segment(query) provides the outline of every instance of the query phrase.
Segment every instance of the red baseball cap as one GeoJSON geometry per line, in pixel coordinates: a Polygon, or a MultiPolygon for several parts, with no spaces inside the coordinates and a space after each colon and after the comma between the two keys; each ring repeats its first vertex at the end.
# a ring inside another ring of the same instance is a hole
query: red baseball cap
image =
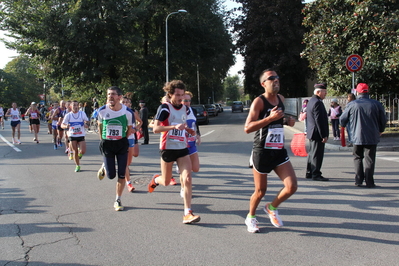
{"type": "Polygon", "coordinates": [[[359,83],[356,88],[356,91],[359,93],[368,93],[369,89],[368,85],[365,83],[359,83]]]}

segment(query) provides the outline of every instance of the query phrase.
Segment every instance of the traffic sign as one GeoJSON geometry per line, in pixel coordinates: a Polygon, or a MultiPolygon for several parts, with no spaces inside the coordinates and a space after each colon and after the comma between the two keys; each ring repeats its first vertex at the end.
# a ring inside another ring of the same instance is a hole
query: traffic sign
{"type": "Polygon", "coordinates": [[[363,61],[362,57],[356,54],[351,54],[353,55],[348,56],[346,60],[346,68],[351,72],[356,72],[360,70],[363,66],[363,61]]]}

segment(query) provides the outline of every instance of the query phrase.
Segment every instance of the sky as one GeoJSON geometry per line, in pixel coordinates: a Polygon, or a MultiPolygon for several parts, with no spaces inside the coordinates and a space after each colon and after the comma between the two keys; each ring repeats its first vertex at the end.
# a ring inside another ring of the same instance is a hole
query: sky
{"type": "MultiPolygon", "coordinates": [[[[0,69],[4,69],[7,63],[11,61],[14,57],[18,56],[18,53],[14,50],[7,49],[2,41],[0,41],[0,69]]],[[[236,64],[230,68],[229,73],[229,75],[236,75],[238,72],[242,70],[244,66],[243,59],[240,55],[236,55],[236,64]]],[[[240,5],[230,0],[225,0],[226,7],[229,9],[232,8],[237,7],[240,5]]],[[[5,38],[7,38],[4,31],[0,31],[0,39],[5,38]]]]}

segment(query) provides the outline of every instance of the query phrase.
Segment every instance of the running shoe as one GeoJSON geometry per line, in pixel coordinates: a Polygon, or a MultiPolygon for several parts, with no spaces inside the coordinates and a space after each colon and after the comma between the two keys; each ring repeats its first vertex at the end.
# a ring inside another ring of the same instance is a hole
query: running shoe
{"type": "Polygon", "coordinates": [[[39,142],[40,141],[36,140],[36,143],[39,144],[39,142]]]}
{"type": "Polygon", "coordinates": [[[175,170],[177,174],[180,174],[179,168],[177,164],[175,166],[175,170]]]}
{"type": "Polygon", "coordinates": [[[36,138],[33,138],[33,141],[36,141],[36,138]]]}
{"type": "Polygon", "coordinates": [[[258,226],[258,222],[256,218],[252,218],[248,217],[245,219],[245,223],[247,226],[247,231],[251,233],[256,233],[260,232],[260,230],[258,226]]]}
{"type": "Polygon", "coordinates": [[[18,139],[16,143],[20,145],[21,143],[22,142],[18,139]]]}
{"type": "Polygon", "coordinates": [[[69,148],[66,148],[65,153],[66,154],[70,153],[69,152],[69,148]]]}
{"type": "Polygon", "coordinates": [[[59,144],[59,147],[63,147],[63,145],[61,141],[59,144]]]}
{"type": "Polygon", "coordinates": [[[70,153],[69,156],[69,160],[73,160],[73,153],[70,153]]]}
{"type": "Polygon", "coordinates": [[[103,164],[100,169],[98,171],[97,176],[99,180],[102,180],[105,176],[105,169],[103,164]]]}
{"type": "Polygon", "coordinates": [[[159,185],[155,183],[155,178],[160,176],[158,175],[160,174],[155,174],[152,178],[149,184],[148,185],[148,192],[151,193],[154,191],[154,189],[159,185]]]}
{"type": "Polygon", "coordinates": [[[80,160],[83,156],[83,154],[79,153],[78,156],[80,160]]]}
{"type": "Polygon", "coordinates": [[[115,201],[114,206],[115,211],[121,211],[125,208],[122,206],[121,200],[119,199],[115,201]]]}
{"type": "Polygon", "coordinates": [[[135,189],[135,187],[130,183],[128,183],[127,186],[127,188],[129,192],[133,192],[135,189]]]}
{"type": "Polygon", "coordinates": [[[13,137],[12,142],[14,144],[16,144],[15,139],[13,137]]]}
{"type": "Polygon", "coordinates": [[[175,186],[173,185],[177,185],[177,183],[174,178],[171,178],[171,180],[169,184],[170,185],[175,186]]]}
{"type": "Polygon", "coordinates": [[[269,207],[270,203],[268,203],[263,209],[265,212],[269,217],[272,224],[276,227],[278,227],[278,228],[283,226],[283,223],[279,216],[278,211],[279,210],[270,210],[269,207]]]}
{"type": "Polygon", "coordinates": [[[76,165],[75,172],[80,172],[80,166],[78,165],[77,167],[76,165]]]}
{"type": "Polygon", "coordinates": [[[180,193],[181,198],[184,198],[184,188],[181,188],[180,193]]]}
{"type": "Polygon", "coordinates": [[[183,223],[185,224],[189,224],[199,222],[201,218],[199,217],[201,216],[196,215],[195,216],[191,210],[188,214],[183,217],[183,223]]]}
{"type": "Polygon", "coordinates": [[[54,144],[54,150],[57,150],[58,149],[57,144],[54,144]]]}

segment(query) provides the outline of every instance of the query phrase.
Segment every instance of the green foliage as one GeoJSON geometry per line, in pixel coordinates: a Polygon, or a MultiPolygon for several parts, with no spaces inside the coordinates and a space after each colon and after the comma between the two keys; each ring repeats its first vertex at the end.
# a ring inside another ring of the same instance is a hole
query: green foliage
{"type": "Polygon", "coordinates": [[[223,84],[224,90],[224,99],[229,98],[228,100],[229,102],[234,101],[240,100],[240,95],[239,91],[241,87],[240,82],[239,76],[237,75],[233,76],[229,76],[225,79],[223,84]]]}
{"type": "Polygon", "coordinates": [[[301,24],[302,22],[301,10],[303,6],[302,1],[286,0],[273,0],[269,1],[257,0],[235,0],[242,4],[242,15],[234,21],[234,28],[238,33],[237,47],[239,52],[243,55],[245,62],[245,66],[244,70],[245,76],[244,87],[246,92],[253,98],[264,92],[264,89],[260,86],[259,75],[266,68],[274,68],[280,77],[281,93],[287,97],[303,96],[306,92],[300,88],[305,87],[305,82],[307,78],[307,61],[300,58],[300,53],[304,48],[302,41],[304,30],[301,24]]]}
{"type": "Polygon", "coordinates": [[[35,74],[35,70],[30,61],[27,57],[19,57],[14,59],[8,64],[4,70],[0,70],[0,96],[1,102],[7,106],[11,106],[11,102],[16,102],[20,106],[29,106],[32,101],[39,102],[40,100],[39,94],[43,94],[43,88],[41,84],[37,79],[35,74]]]}
{"type": "Polygon", "coordinates": [[[165,19],[168,14],[183,8],[189,12],[170,16],[168,23],[170,79],[182,79],[197,98],[197,64],[200,72],[201,94],[208,95],[213,92],[221,98],[223,92],[222,81],[233,62],[233,45],[224,23],[218,0],[141,1],[137,0],[53,0],[49,1],[3,0],[0,9],[0,28],[9,31],[16,41],[8,42],[8,46],[35,59],[41,65],[46,67],[43,73],[44,78],[54,84],[63,84],[66,93],[71,97],[90,98],[96,96],[100,102],[105,95],[105,89],[111,85],[117,85],[126,91],[133,89],[137,99],[151,96],[150,105],[158,105],[165,79],[165,19]]]}
{"type": "Polygon", "coordinates": [[[398,37],[399,23],[399,3],[395,1],[372,0],[362,1],[351,1],[339,0],[333,1],[319,0],[307,4],[303,10],[304,17],[304,24],[310,31],[303,36],[306,47],[301,55],[309,60],[310,66],[315,72],[317,79],[327,82],[329,88],[336,90],[335,94],[342,94],[352,87],[352,74],[346,69],[345,60],[350,54],[357,54],[363,57],[364,63],[363,69],[355,73],[356,83],[365,82],[369,84],[372,93],[398,92],[399,47],[398,37]]]}

